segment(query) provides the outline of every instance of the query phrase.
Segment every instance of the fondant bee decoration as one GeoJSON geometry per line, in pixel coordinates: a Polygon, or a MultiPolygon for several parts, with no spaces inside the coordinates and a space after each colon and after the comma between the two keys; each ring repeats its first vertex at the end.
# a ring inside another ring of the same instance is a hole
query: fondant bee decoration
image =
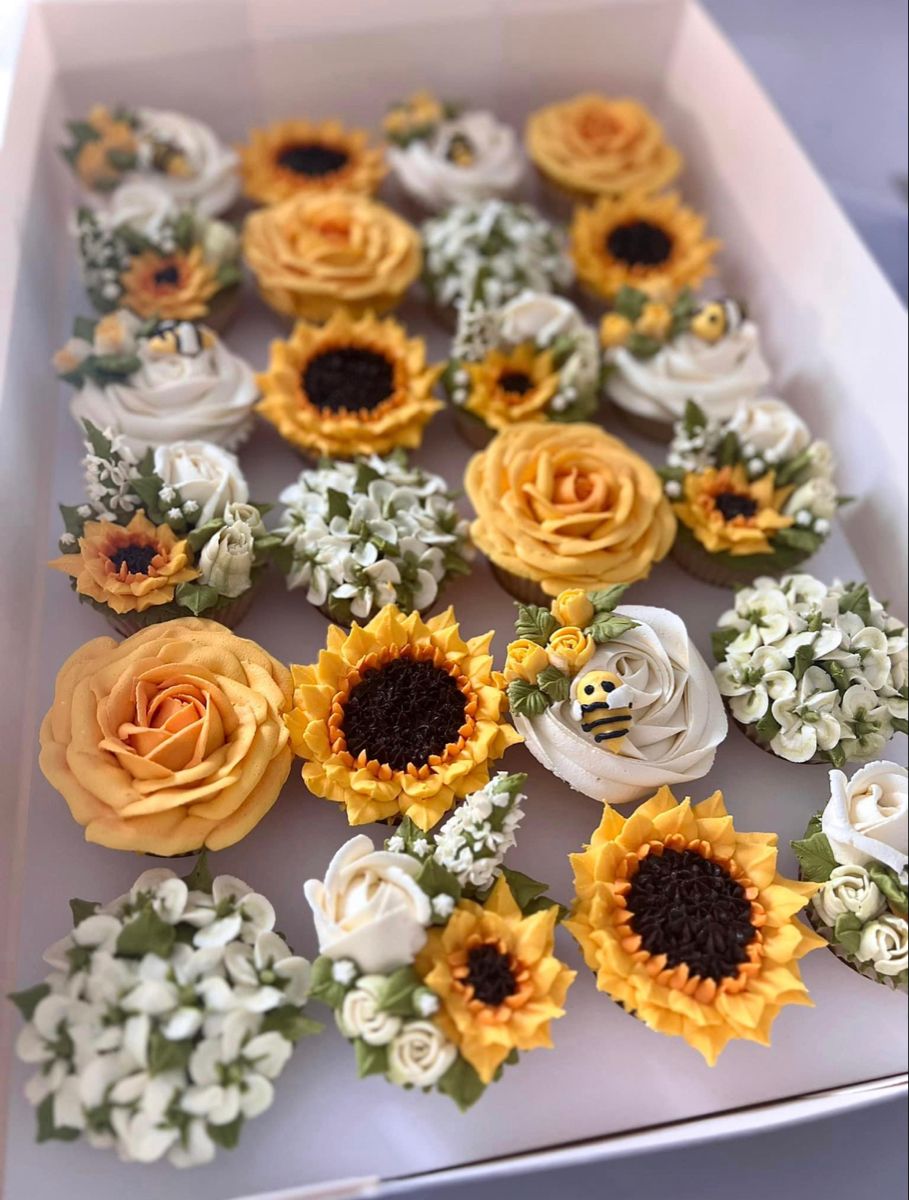
{"type": "Polygon", "coordinates": [[[463,133],[455,133],[450,139],[446,152],[446,158],[455,166],[464,167],[472,165],[475,159],[475,150],[469,139],[463,133]]]}
{"type": "Polygon", "coordinates": [[[614,753],[621,753],[622,743],[632,724],[632,702],[623,703],[627,692],[619,676],[611,672],[600,670],[591,670],[584,674],[578,682],[575,699],[572,705],[572,715],[580,724],[583,732],[593,735],[595,741],[614,753]]]}

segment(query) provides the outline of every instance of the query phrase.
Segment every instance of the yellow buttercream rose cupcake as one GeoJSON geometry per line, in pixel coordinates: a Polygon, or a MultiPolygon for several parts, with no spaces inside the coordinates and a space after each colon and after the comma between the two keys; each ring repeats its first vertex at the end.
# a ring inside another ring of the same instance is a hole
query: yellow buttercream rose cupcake
{"type": "Polygon", "coordinates": [[[540,175],[557,197],[575,202],[591,200],[600,195],[620,196],[633,191],[647,194],[659,191],[674,180],[682,168],[682,155],[665,140],[662,127],[643,105],[632,99],[608,97],[596,92],[588,92],[544,107],[531,114],[526,127],[527,150],[540,175]]]}
{"type": "Polygon", "coordinates": [[[781,877],[777,872],[777,834],[738,833],[718,791],[700,804],[677,800],[665,786],[626,819],[607,805],[600,825],[584,852],[572,855],[576,896],[566,926],[577,940],[600,989],[655,1031],[684,1038],[712,1066],[730,1040],[737,1038],[769,1046],[771,1025],[786,1005],[812,1005],[797,961],[825,942],[796,919],[818,887],[781,877]]]}
{"type": "Polygon", "coordinates": [[[649,196],[637,192],[618,197],[602,196],[591,205],[579,207],[575,212],[570,231],[572,256],[579,280],[591,294],[600,299],[612,302],[624,287],[634,288],[655,300],[672,300],[684,288],[697,288],[713,271],[713,261],[721,243],[706,236],[706,219],[683,204],[677,193],[649,196]]]}
{"type": "Polygon", "coordinates": [[[282,716],[291,701],[290,672],[254,642],[238,637],[214,621],[186,618],[147,628],[119,644],[105,636],[85,644],[71,656],[58,673],[53,704],[42,724],[40,766],[48,781],[62,794],[88,841],[112,848],[169,856],[229,846],[243,838],[273,806],[290,770],[292,754],[282,716]]]}
{"type": "Polygon", "coordinates": [[[387,170],[382,147],[369,147],[367,134],[362,130],[348,129],[338,120],[315,122],[302,119],[289,119],[250,132],[248,144],[238,148],[244,193],[252,200],[266,205],[278,203],[295,195],[340,190],[370,195],[376,192],[387,170]]]}
{"type": "Polygon", "coordinates": [[[528,603],[543,602],[570,587],[588,591],[612,583],[627,583],[647,577],[652,567],[668,553],[675,535],[676,521],[657,474],[643,458],[597,426],[586,424],[557,425],[529,423],[508,427],[469,462],[465,477],[466,490],[477,515],[470,532],[474,542],[490,561],[497,578],[516,598],[528,603]]]}
{"type": "Polygon", "coordinates": [[[354,623],[350,632],[332,624],[328,631],[326,647],[315,664],[291,667],[294,686],[293,708],[286,719],[295,752],[305,760],[302,776],[311,793],[341,804],[352,826],[404,816],[424,830],[429,830],[456,801],[487,784],[491,765],[520,737],[508,722],[504,676],[492,669],[491,633],[463,640],[452,608],[424,622],[416,611],[405,616],[395,605],[387,605],[365,627],[354,623]]]}
{"type": "Polygon", "coordinates": [[[378,320],[370,314],[355,321],[341,308],[324,327],[300,321],[287,341],[275,340],[271,345],[269,370],[256,378],[263,397],[257,410],[278,429],[281,435],[303,452],[316,457],[351,458],[358,455],[385,454],[399,447],[413,450],[421,444],[425,424],[444,406],[430,395],[439,370],[426,364],[424,339],[407,337],[403,327],[392,319],[378,320]]]}
{"type": "Polygon", "coordinates": [[[385,206],[355,193],[326,192],[313,194],[305,193],[249,215],[243,229],[243,252],[266,302],[281,314],[325,321],[340,306],[356,316],[369,310],[382,313],[397,305],[420,271],[423,260],[419,232],[385,206]]]}

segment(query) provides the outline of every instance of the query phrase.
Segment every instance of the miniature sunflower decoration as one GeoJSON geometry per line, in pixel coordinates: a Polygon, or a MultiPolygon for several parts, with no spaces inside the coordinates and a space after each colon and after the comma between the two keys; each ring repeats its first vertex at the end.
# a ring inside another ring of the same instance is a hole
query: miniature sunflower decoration
{"type": "Polygon", "coordinates": [[[340,190],[370,195],[376,192],[386,172],[382,148],[369,146],[366,132],[348,129],[336,119],[320,122],[292,119],[251,131],[249,144],[238,148],[244,191],[251,200],[264,204],[273,204],[305,191],[316,192],[340,190]]]}
{"type": "Polygon", "coordinates": [[[451,608],[424,623],[417,612],[404,616],[396,606],[388,605],[364,627],[354,623],[349,633],[334,625],[329,628],[326,647],[315,664],[291,667],[295,690],[293,710],[285,717],[295,752],[304,759],[303,780],[313,794],[342,804],[352,826],[404,815],[425,831],[432,827],[456,800],[486,785],[492,762],[521,737],[506,720],[507,702],[502,675],[492,670],[491,633],[464,641],[451,608]]]}
{"type": "Polygon", "coordinates": [[[122,290],[121,304],[145,319],[154,316],[164,319],[191,320],[205,317],[209,312],[211,299],[221,288],[216,267],[205,260],[201,246],[196,245],[184,251],[166,254],[150,248],[134,257],[120,279],[122,290]]]}
{"type": "Polygon", "coordinates": [[[345,310],[338,310],[324,327],[299,321],[289,340],[272,342],[269,370],[257,377],[263,397],[257,409],[292,444],[310,455],[348,458],[365,454],[385,454],[398,447],[413,449],[420,445],[425,424],[444,405],[430,395],[439,370],[426,364],[425,343],[421,338],[408,338],[402,326],[392,319],[379,320],[370,315],[354,321],[345,310]]]}
{"type": "Polygon", "coordinates": [[[688,473],[682,482],[683,498],[672,507],[680,521],[710,553],[724,552],[736,557],[773,553],[771,539],[775,533],[793,526],[794,516],[783,513],[785,504],[793,490],[792,486],[776,487],[774,471],[769,471],[757,479],[750,479],[743,465],[719,467],[710,467],[698,473],[688,473]]]}
{"type": "Polygon", "coordinates": [[[713,1065],[728,1041],[738,1038],[769,1046],[771,1024],[786,1005],[812,1005],[797,960],[825,942],[795,919],[816,890],[816,885],[788,880],[777,874],[777,835],[737,833],[719,791],[699,804],[677,800],[665,786],[626,819],[607,805],[600,825],[584,852],[571,856],[577,894],[566,926],[580,944],[586,963],[596,974],[598,987],[655,1031],[682,1037],[713,1065]]]}
{"type": "Polygon", "coordinates": [[[415,970],[442,1003],[434,1021],[486,1086],[509,1056],[517,1052],[552,1046],[549,1022],[564,1015],[565,996],[575,976],[554,954],[554,932],[560,911],[555,904],[527,916],[523,915],[504,876],[500,876],[484,903],[461,898],[445,926],[429,929],[427,942],[416,958],[415,970]]]}
{"type": "Polygon", "coordinates": [[[656,196],[631,195],[624,197],[601,196],[593,205],[577,208],[571,227],[571,251],[579,278],[595,294],[608,300],[614,299],[623,287],[633,287],[655,299],[672,299],[681,289],[697,287],[713,271],[713,259],[720,246],[719,242],[705,236],[706,221],[702,216],[683,205],[677,193],[656,196]]]}
{"type": "Polygon", "coordinates": [[[177,585],[196,579],[200,573],[193,565],[193,554],[187,539],[178,537],[168,525],[154,525],[140,509],[125,526],[106,520],[86,521],[77,553],[65,553],[48,564],[74,578],[77,593],[118,613],[139,612],[174,601],[177,585]]]}
{"type": "Polygon", "coordinates": [[[559,389],[559,375],[551,351],[538,349],[533,342],[524,342],[513,348],[504,350],[492,349],[480,363],[464,363],[463,368],[469,378],[465,408],[479,418],[488,426],[497,431],[520,421],[545,419],[545,408],[559,389]]]}

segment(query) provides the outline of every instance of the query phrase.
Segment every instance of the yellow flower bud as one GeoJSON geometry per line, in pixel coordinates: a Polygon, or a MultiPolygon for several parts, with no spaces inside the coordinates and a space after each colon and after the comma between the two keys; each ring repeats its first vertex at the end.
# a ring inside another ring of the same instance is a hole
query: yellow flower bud
{"type": "Polygon", "coordinates": [[[632,324],[627,318],[617,313],[607,313],[602,319],[600,325],[600,336],[601,344],[607,348],[619,347],[624,345],[632,331],[632,324]]]}
{"type": "Polygon", "coordinates": [[[565,626],[554,633],[550,639],[546,651],[549,663],[561,671],[573,674],[590,659],[597,647],[593,639],[577,626],[565,626]]]}
{"type": "Polygon", "coordinates": [[[661,340],[666,337],[672,322],[672,314],[668,305],[658,302],[648,302],[644,306],[640,316],[635,324],[635,330],[641,334],[661,340]]]}
{"type": "Polygon", "coordinates": [[[690,330],[698,337],[710,343],[716,342],[727,332],[728,324],[726,312],[724,306],[720,303],[713,302],[703,306],[690,322],[690,330]]]}
{"type": "Polygon", "coordinates": [[[504,674],[506,682],[511,682],[517,678],[533,683],[541,671],[545,670],[549,664],[549,657],[545,649],[527,638],[519,638],[508,645],[504,674]]]}
{"type": "Polygon", "coordinates": [[[584,589],[576,587],[563,590],[553,601],[551,607],[552,615],[564,626],[571,626],[584,627],[590,622],[594,614],[594,609],[584,589]]]}

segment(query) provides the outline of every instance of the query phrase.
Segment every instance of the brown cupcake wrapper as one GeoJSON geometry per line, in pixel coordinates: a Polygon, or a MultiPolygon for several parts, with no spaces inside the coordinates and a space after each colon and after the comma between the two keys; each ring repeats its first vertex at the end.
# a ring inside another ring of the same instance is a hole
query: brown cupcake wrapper
{"type": "Polygon", "coordinates": [[[770,574],[782,575],[795,569],[811,555],[807,554],[774,572],[772,568],[768,568],[766,556],[742,556],[742,567],[733,567],[705,549],[693,536],[687,537],[680,533],[672,547],[671,556],[678,565],[693,577],[713,586],[728,588],[750,585],[758,576],[770,574]],[[761,560],[753,563],[752,558],[761,560]]]}
{"type": "Polygon", "coordinates": [[[646,417],[628,410],[619,405],[609,394],[607,388],[606,397],[606,406],[608,414],[617,416],[620,421],[629,429],[648,439],[666,445],[671,442],[674,430],[674,424],[670,421],[663,420],[659,418],[646,417]]]}
{"type": "MultiPolygon", "coordinates": [[[[331,613],[327,604],[311,606],[332,624],[348,630],[352,628],[352,622],[342,621],[331,613]]],[[[442,594],[441,586],[433,602],[419,611],[421,618],[425,618],[438,604],[442,594]]],[[[367,623],[377,615],[381,609],[377,609],[366,618],[354,618],[361,626],[367,623]]]]}
{"type": "Polygon", "coordinates": [[[241,284],[237,283],[223,290],[215,295],[210,305],[207,313],[202,319],[204,324],[219,334],[227,328],[236,314],[239,304],[241,292],[241,284]]]}
{"type": "Polygon", "coordinates": [[[489,559],[492,572],[500,586],[521,603],[549,606],[552,598],[548,596],[537,582],[515,574],[506,570],[489,559]]]}
{"type": "Polygon", "coordinates": [[[495,431],[489,427],[480,419],[463,408],[453,405],[454,419],[457,430],[465,442],[473,448],[479,450],[485,449],[491,441],[495,435],[495,431]]]}
{"type": "Polygon", "coordinates": [[[537,165],[533,165],[539,186],[541,200],[549,211],[549,215],[553,215],[566,222],[570,221],[576,207],[593,203],[598,195],[595,191],[588,192],[565,187],[557,182],[537,165]]]}
{"type": "MultiPolygon", "coordinates": [[[[182,618],[192,615],[189,610],[175,604],[169,604],[148,609],[143,613],[135,612],[120,614],[106,613],[108,622],[122,637],[127,638],[151,625],[182,618]]],[[[214,620],[231,629],[235,628],[250,611],[255,587],[251,587],[239,597],[227,599],[201,615],[203,619],[214,620]]]]}
{"type": "MultiPolygon", "coordinates": [[[[827,948],[838,960],[842,962],[856,974],[892,991],[898,991],[906,994],[909,988],[898,985],[893,981],[876,973],[871,964],[864,965],[856,962],[834,942],[829,937],[829,928],[822,923],[810,900],[802,912],[813,930],[825,940],[827,948]]],[[[802,872],[800,867],[798,875],[799,881],[804,881],[802,872]]]]}

